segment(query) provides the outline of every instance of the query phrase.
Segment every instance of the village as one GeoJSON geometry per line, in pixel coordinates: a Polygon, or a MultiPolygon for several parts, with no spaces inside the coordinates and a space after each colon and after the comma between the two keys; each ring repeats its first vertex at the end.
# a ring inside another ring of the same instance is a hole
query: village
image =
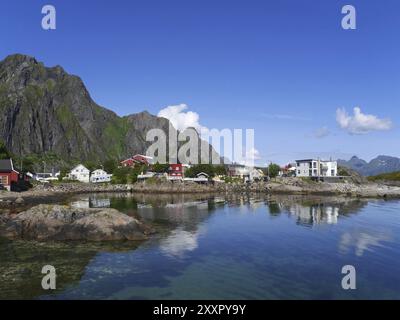
{"type": "Polygon", "coordinates": [[[277,177],[285,178],[290,177],[299,177],[322,181],[335,181],[341,178],[338,174],[338,168],[337,161],[316,159],[301,159],[283,166],[279,166],[271,163],[269,166],[263,167],[249,166],[238,164],[210,165],[205,164],[195,165],[178,163],[170,164],[164,164],[154,163],[153,158],[141,154],[137,154],[120,162],[113,172],[107,172],[102,166],[91,171],[83,164],[79,164],[63,174],[59,172],[20,172],[14,166],[13,159],[6,159],[0,160],[0,190],[15,191],[19,192],[28,190],[34,182],[42,184],[64,182],[73,182],[99,184],[106,183],[127,183],[128,179],[123,176],[131,170],[130,183],[153,181],[168,181],[172,183],[214,184],[219,183],[243,183],[250,184],[256,182],[264,182],[277,177]],[[117,179],[122,173],[122,179],[117,179]]]}

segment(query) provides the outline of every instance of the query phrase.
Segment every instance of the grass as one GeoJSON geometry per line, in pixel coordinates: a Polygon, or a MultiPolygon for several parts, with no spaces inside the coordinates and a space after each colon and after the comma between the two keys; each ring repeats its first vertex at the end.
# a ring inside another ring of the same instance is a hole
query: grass
{"type": "Polygon", "coordinates": [[[368,180],[371,181],[377,181],[381,180],[390,181],[400,181],[400,171],[396,171],[398,172],[394,172],[382,174],[374,176],[372,176],[368,177],[368,180]]]}
{"type": "Polygon", "coordinates": [[[117,119],[114,121],[110,121],[104,129],[104,135],[106,139],[107,145],[107,153],[114,156],[119,156],[120,154],[124,154],[125,148],[125,138],[129,127],[126,119],[117,119]]]}

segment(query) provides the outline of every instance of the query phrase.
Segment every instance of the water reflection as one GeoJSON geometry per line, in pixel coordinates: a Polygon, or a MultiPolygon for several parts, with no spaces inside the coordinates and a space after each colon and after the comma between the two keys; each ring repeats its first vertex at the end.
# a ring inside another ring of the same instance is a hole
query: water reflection
{"type": "Polygon", "coordinates": [[[131,194],[97,194],[84,196],[71,200],[70,205],[79,208],[103,208],[112,207],[123,211],[128,214],[136,215],[144,219],[152,221],[160,219],[170,222],[180,223],[195,218],[204,217],[201,212],[208,214],[220,206],[237,207],[244,213],[254,212],[263,207],[267,207],[271,217],[286,214],[294,218],[299,225],[337,224],[340,216],[344,217],[358,212],[369,203],[365,200],[335,197],[293,196],[271,196],[229,195],[225,196],[203,195],[171,195],[131,194]]]}
{"type": "MultiPolygon", "coordinates": [[[[379,202],[372,205],[366,200],[332,197],[245,195],[236,194],[224,195],[186,195],[112,194],[78,195],[68,200],[69,205],[80,208],[97,207],[112,207],[153,225],[158,232],[147,242],[83,243],[40,243],[0,240],[0,298],[127,298],[131,299],[148,298],[162,299],[205,298],[256,299],[279,298],[345,298],[336,281],[342,265],[357,262],[359,258],[366,264],[366,275],[378,265],[383,266],[389,275],[392,268],[400,267],[399,233],[400,225],[396,220],[398,202],[379,202]],[[41,266],[52,263],[60,272],[56,292],[45,295],[40,288],[41,266]],[[377,212],[387,212],[384,217],[377,212]],[[324,225],[330,228],[319,228],[324,225]]],[[[386,281],[370,279],[369,287],[384,290],[392,298],[400,281],[386,281]],[[384,282],[386,288],[378,288],[384,282]]],[[[374,290],[368,292],[361,290],[356,293],[365,298],[374,294],[374,290]]]]}
{"type": "Polygon", "coordinates": [[[379,247],[384,247],[385,243],[393,241],[393,236],[392,232],[385,229],[383,230],[375,230],[372,232],[369,230],[364,230],[354,230],[350,232],[345,232],[341,237],[339,245],[339,249],[342,254],[347,254],[354,250],[355,255],[358,257],[362,257],[365,252],[368,251],[372,252],[375,249],[379,247]]]}
{"type": "Polygon", "coordinates": [[[183,257],[186,252],[192,251],[198,248],[198,237],[202,234],[206,234],[206,230],[204,227],[198,230],[190,232],[182,229],[183,228],[178,228],[172,231],[166,238],[161,240],[160,247],[161,251],[168,255],[178,257],[183,257]]]}

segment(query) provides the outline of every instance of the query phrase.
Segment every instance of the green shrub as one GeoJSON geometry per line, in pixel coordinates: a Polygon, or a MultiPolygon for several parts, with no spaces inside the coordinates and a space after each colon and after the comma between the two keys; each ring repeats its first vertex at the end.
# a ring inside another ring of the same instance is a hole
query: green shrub
{"type": "Polygon", "coordinates": [[[381,180],[390,181],[400,181],[400,171],[396,172],[394,172],[382,174],[374,176],[372,176],[368,177],[368,180],[371,181],[377,181],[381,180]]]}

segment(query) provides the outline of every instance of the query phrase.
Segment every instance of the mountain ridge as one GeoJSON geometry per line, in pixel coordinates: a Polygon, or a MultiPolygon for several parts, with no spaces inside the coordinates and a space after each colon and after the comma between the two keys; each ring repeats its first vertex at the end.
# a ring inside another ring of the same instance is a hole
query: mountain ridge
{"type": "MultiPolygon", "coordinates": [[[[169,130],[175,130],[168,119],[153,115],[145,110],[130,115],[120,116],[113,111],[99,105],[93,100],[82,79],[78,76],[67,73],[61,66],[47,67],[33,57],[21,54],[13,54],[0,61],[0,110],[2,114],[0,121],[0,137],[11,152],[19,157],[23,157],[33,154],[42,154],[53,153],[65,161],[69,162],[90,161],[100,162],[109,159],[124,159],[136,153],[144,153],[152,143],[146,141],[146,132],[151,129],[162,129],[168,135],[169,130]]],[[[215,151],[210,145],[210,150],[215,151]]]]}
{"type": "Polygon", "coordinates": [[[385,173],[389,173],[393,172],[400,171],[400,158],[394,157],[392,156],[380,155],[368,162],[355,156],[353,156],[349,161],[343,160],[338,160],[338,164],[345,167],[352,169],[365,176],[372,176],[381,174],[385,173]]]}

